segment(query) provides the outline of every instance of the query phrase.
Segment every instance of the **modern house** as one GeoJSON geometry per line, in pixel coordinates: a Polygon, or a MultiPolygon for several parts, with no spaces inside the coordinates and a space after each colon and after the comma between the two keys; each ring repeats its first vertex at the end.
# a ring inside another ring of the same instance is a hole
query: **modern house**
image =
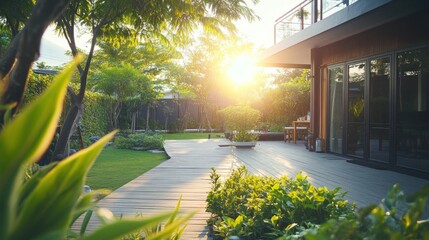
{"type": "Polygon", "coordinates": [[[322,140],[324,151],[348,156],[360,163],[429,178],[429,1],[425,0],[306,0],[277,20],[275,24],[275,44],[261,56],[260,65],[267,66],[293,68],[310,68],[312,73],[311,114],[311,133],[322,140]]]}

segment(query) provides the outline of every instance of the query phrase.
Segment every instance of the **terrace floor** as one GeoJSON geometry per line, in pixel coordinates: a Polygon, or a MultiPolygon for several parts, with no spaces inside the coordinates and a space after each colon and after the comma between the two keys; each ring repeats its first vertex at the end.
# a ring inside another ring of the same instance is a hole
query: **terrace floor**
{"type": "MultiPolygon", "coordinates": [[[[340,187],[349,193],[345,196],[350,202],[355,202],[360,206],[371,204],[378,204],[393,184],[399,183],[403,191],[407,194],[414,192],[429,182],[419,178],[385,170],[379,170],[348,163],[345,158],[325,153],[316,153],[307,151],[303,144],[285,143],[281,141],[260,141],[254,149],[239,149],[228,147],[218,147],[228,142],[223,139],[214,139],[212,140],[190,140],[166,141],[165,148],[171,158],[115,191],[99,202],[98,206],[107,208],[118,215],[134,215],[138,213],[149,215],[174,209],[180,196],[182,196],[181,211],[198,210],[197,214],[188,222],[188,226],[181,238],[186,239],[207,239],[208,230],[206,226],[206,221],[210,216],[205,210],[205,201],[207,193],[210,189],[210,168],[215,167],[218,173],[225,177],[236,167],[242,164],[246,165],[249,171],[254,174],[277,177],[283,175],[293,176],[302,171],[315,186],[340,187]]],[[[93,230],[98,223],[92,220],[88,228],[93,230]]]]}

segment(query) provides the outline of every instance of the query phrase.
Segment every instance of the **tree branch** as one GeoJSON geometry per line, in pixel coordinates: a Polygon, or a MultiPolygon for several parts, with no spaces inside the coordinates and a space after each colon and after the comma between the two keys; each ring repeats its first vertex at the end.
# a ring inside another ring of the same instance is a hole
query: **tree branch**
{"type": "MultiPolygon", "coordinates": [[[[28,74],[31,67],[32,63],[38,59],[39,55],[41,40],[42,36],[49,24],[57,18],[67,6],[70,0],[39,0],[36,4],[33,9],[32,13],[26,25],[19,34],[20,37],[17,38],[17,49],[12,48],[11,52],[7,51],[11,58],[16,51],[16,60],[14,66],[9,69],[10,75],[7,84],[6,90],[2,98],[1,104],[7,104],[15,102],[20,103],[23,97],[27,82],[28,74]]],[[[1,112],[0,120],[2,124],[4,112],[1,112]]],[[[15,113],[19,107],[19,103],[16,108],[12,109],[15,113]]]]}

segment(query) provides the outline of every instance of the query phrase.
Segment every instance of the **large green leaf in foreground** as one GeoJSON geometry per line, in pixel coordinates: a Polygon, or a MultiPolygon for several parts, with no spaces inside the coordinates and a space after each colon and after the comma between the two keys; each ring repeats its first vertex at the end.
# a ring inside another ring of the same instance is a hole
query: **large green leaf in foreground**
{"type": "Polygon", "coordinates": [[[7,239],[8,232],[10,233],[17,214],[16,209],[19,185],[22,178],[23,166],[38,160],[50,144],[56,128],[62,109],[62,105],[66,92],[66,87],[72,75],[73,71],[81,58],[80,57],[72,62],[63,72],[56,77],[52,85],[36,100],[15,117],[16,118],[6,124],[0,133],[0,227],[0,239],[7,239]]]}

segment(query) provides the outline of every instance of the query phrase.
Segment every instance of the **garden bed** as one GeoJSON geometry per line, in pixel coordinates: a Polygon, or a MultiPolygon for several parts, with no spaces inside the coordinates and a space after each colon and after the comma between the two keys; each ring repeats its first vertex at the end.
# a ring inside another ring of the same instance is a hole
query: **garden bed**
{"type": "Polygon", "coordinates": [[[284,136],[283,132],[260,132],[259,135],[259,141],[282,141],[284,140],[284,136]]]}

